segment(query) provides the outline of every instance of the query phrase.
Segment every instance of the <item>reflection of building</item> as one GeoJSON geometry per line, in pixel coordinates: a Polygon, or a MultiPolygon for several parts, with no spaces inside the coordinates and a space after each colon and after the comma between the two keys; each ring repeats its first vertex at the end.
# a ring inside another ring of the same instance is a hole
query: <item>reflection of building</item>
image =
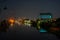
{"type": "Polygon", "coordinates": [[[39,19],[36,20],[37,24],[37,29],[40,30],[40,26],[41,20],[39,19]]]}
{"type": "Polygon", "coordinates": [[[38,31],[41,32],[46,32],[48,31],[42,28],[38,31]]]}
{"type": "Polygon", "coordinates": [[[50,13],[40,13],[40,14],[39,18],[44,19],[48,19],[52,18],[52,14],[50,13]]]}

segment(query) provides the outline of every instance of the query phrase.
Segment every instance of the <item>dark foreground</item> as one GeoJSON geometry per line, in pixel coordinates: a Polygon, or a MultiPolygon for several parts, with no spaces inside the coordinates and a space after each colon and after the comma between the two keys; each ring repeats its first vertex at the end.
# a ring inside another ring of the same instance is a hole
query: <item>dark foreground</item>
{"type": "Polygon", "coordinates": [[[30,40],[28,39],[33,40],[58,40],[58,39],[54,34],[46,33],[41,33],[37,31],[39,30],[36,30],[36,29],[32,27],[21,26],[17,26],[13,28],[10,28],[8,32],[0,32],[0,40],[23,40],[21,39],[26,40],[24,39],[30,40]]]}

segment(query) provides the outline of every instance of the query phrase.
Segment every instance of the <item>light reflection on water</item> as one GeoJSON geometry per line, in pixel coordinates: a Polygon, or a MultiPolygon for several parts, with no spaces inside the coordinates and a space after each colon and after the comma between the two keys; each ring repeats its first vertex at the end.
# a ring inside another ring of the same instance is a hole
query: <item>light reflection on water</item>
{"type": "Polygon", "coordinates": [[[41,28],[39,31],[40,32],[47,32],[47,31],[41,28]]]}

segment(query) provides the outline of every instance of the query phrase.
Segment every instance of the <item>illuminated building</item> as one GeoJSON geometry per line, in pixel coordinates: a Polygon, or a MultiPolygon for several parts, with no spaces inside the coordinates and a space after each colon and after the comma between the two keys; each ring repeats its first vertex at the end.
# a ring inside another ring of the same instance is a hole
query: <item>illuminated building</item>
{"type": "Polygon", "coordinates": [[[19,25],[23,25],[24,21],[22,18],[18,18],[15,22],[16,23],[19,25]]]}
{"type": "MultiPolygon", "coordinates": [[[[48,22],[48,20],[52,19],[52,14],[50,13],[40,13],[39,18],[42,19],[42,22],[48,22]]],[[[41,27],[39,31],[42,32],[48,32],[44,29],[42,28],[41,27]]]]}
{"type": "Polygon", "coordinates": [[[31,26],[31,20],[27,19],[24,20],[24,25],[27,26],[31,26]]]}
{"type": "Polygon", "coordinates": [[[40,13],[39,18],[44,19],[51,19],[52,18],[52,14],[50,13],[40,13]]]}

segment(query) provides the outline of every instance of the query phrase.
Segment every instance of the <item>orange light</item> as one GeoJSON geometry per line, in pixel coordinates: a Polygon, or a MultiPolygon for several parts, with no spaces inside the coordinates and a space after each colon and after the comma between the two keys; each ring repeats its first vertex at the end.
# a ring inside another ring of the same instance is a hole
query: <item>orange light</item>
{"type": "Polygon", "coordinates": [[[11,17],[8,21],[10,24],[10,26],[13,26],[15,22],[16,21],[12,18],[11,17]]]}
{"type": "Polygon", "coordinates": [[[14,24],[15,20],[11,18],[7,21],[11,24],[14,24]]]}
{"type": "Polygon", "coordinates": [[[14,20],[12,19],[8,20],[12,23],[14,23],[14,20]]]}

